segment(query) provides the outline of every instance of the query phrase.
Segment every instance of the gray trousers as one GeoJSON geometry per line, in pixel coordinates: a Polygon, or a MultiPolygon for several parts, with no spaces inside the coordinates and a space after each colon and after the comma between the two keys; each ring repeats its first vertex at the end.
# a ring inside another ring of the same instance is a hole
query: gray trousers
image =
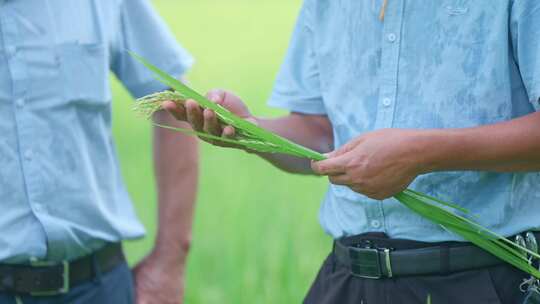
{"type": "Polygon", "coordinates": [[[519,289],[519,285],[527,275],[511,266],[502,265],[484,269],[468,271],[446,275],[417,276],[375,280],[359,278],[350,274],[348,269],[337,264],[332,254],[325,261],[304,301],[304,304],[426,304],[428,295],[430,295],[432,304],[521,304],[525,296],[519,289]]]}

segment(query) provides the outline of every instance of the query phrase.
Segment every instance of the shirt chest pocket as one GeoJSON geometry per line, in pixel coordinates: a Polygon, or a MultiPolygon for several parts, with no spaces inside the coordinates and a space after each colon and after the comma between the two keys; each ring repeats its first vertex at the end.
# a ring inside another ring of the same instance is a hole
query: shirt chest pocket
{"type": "Polygon", "coordinates": [[[108,50],[103,44],[83,44],[73,43],[61,45],[58,48],[61,71],[61,76],[60,78],[63,83],[64,102],[92,106],[108,106],[111,99],[109,80],[108,50]]]}
{"type": "Polygon", "coordinates": [[[441,7],[439,8],[437,22],[435,28],[439,34],[438,37],[449,44],[463,48],[467,48],[482,44],[488,39],[491,34],[493,27],[491,23],[501,17],[499,13],[507,11],[503,9],[497,9],[496,6],[501,6],[506,1],[501,1],[494,3],[490,0],[447,0],[441,2],[441,7]]]}

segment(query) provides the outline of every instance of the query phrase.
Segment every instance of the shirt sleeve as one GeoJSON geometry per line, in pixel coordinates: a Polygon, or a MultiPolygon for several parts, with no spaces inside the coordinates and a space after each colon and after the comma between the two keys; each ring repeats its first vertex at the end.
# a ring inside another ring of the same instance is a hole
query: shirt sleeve
{"type": "Polygon", "coordinates": [[[268,104],[275,107],[286,109],[290,111],[308,114],[326,114],[320,87],[319,72],[315,53],[312,20],[313,17],[310,5],[311,0],[305,0],[299,15],[284,62],[279,72],[268,104]]]}
{"type": "Polygon", "coordinates": [[[168,88],[156,79],[150,71],[132,57],[127,51],[131,51],[143,57],[156,66],[175,77],[180,78],[193,65],[193,59],[190,55],[176,40],[173,35],[148,0],[125,0],[122,5],[120,16],[120,30],[113,42],[111,69],[133,96],[137,98],[158,91],[168,88]]]}
{"type": "Polygon", "coordinates": [[[519,0],[515,0],[511,17],[511,31],[514,56],[518,64],[522,79],[525,86],[531,102],[536,111],[540,111],[540,1],[519,0]]]}

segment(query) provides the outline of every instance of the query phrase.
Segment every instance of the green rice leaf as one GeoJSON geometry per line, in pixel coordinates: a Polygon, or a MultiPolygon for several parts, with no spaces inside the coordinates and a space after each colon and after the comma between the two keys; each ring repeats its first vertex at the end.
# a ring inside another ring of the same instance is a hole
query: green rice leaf
{"type": "Polygon", "coordinates": [[[418,192],[410,189],[406,189],[404,192],[408,194],[413,194],[417,196],[428,200],[429,201],[434,201],[444,206],[450,207],[450,208],[458,210],[465,214],[469,214],[469,210],[466,209],[456,204],[451,203],[447,202],[441,200],[423,193],[418,192]]]}
{"type": "Polygon", "coordinates": [[[179,81],[148,62],[147,60],[133,53],[130,54],[138,60],[157,75],[157,78],[187,99],[194,99],[201,107],[213,110],[222,121],[236,128],[253,137],[272,144],[282,149],[274,153],[282,153],[296,156],[303,155],[315,160],[321,160],[326,159],[322,154],[292,142],[255,125],[252,123],[235,115],[226,109],[215,103],[207,99],[179,81]]]}

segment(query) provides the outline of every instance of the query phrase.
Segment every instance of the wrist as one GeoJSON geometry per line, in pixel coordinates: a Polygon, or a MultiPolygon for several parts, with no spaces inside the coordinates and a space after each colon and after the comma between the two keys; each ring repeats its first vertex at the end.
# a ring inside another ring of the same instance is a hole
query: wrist
{"type": "Polygon", "coordinates": [[[446,163],[447,156],[455,157],[455,152],[453,152],[453,148],[454,136],[447,130],[423,130],[416,133],[412,142],[413,148],[413,153],[414,162],[419,173],[420,174],[424,174],[448,169],[448,165],[446,163]]]}
{"type": "Polygon", "coordinates": [[[191,245],[191,240],[186,239],[182,241],[171,241],[161,240],[158,238],[154,247],[151,254],[157,260],[161,263],[170,267],[180,266],[186,263],[189,252],[191,245]]]}

